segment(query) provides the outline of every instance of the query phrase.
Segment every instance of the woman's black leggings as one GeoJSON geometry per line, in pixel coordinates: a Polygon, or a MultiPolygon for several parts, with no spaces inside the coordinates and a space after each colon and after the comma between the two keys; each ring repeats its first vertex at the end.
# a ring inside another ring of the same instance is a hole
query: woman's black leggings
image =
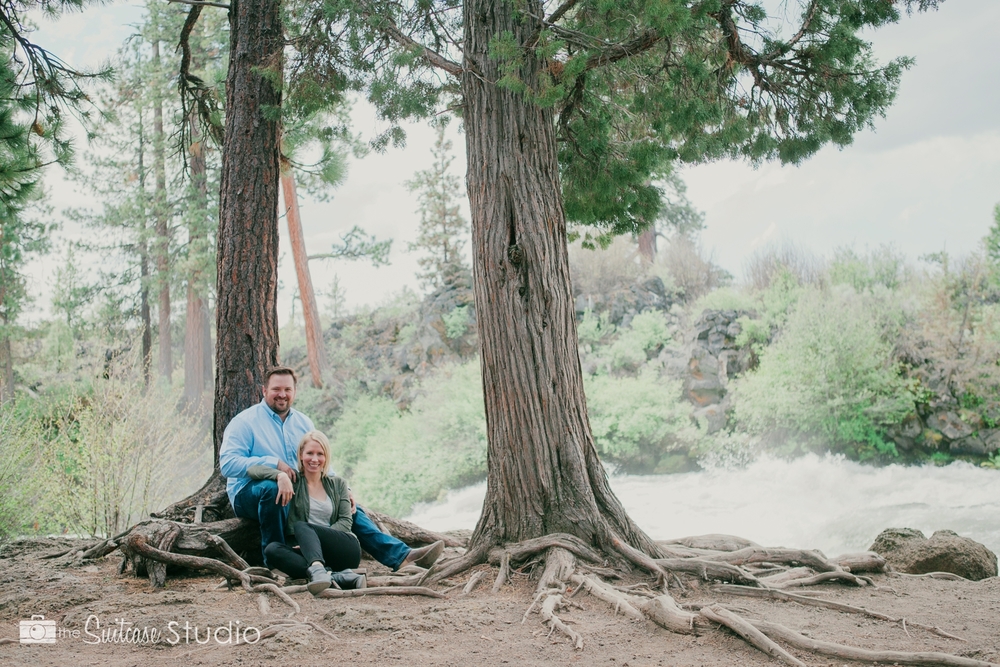
{"type": "Polygon", "coordinates": [[[298,549],[276,542],[269,543],[264,552],[268,566],[282,571],[294,579],[308,578],[307,568],[315,561],[320,561],[334,572],[357,567],[360,563],[361,549],[357,538],[353,533],[299,521],[292,526],[299,545],[298,549]]]}

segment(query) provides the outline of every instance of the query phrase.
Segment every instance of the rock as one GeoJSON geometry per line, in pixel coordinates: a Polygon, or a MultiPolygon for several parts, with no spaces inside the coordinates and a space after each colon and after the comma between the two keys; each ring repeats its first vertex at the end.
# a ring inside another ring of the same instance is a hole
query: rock
{"type": "Polygon", "coordinates": [[[962,420],[958,414],[952,411],[934,412],[927,420],[928,427],[937,431],[950,440],[959,440],[973,434],[974,428],[962,420]]]}
{"type": "Polygon", "coordinates": [[[987,452],[987,453],[995,451],[1000,448],[1000,429],[994,429],[990,431],[990,434],[984,437],[984,442],[987,452]]]}
{"type": "Polygon", "coordinates": [[[711,435],[723,429],[726,423],[726,407],[727,399],[722,403],[709,405],[703,408],[697,409],[690,415],[700,424],[705,424],[707,434],[711,435]]]}
{"type": "Polygon", "coordinates": [[[922,574],[930,572],[949,572],[976,581],[997,575],[997,556],[983,545],[968,538],[962,537],[949,530],[937,530],[928,540],[921,531],[907,528],[888,528],[878,535],[870,549],[885,558],[893,570],[913,574],[922,574]]]}
{"type": "Polygon", "coordinates": [[[988,453],[987,446],[979,436],[974,435],[951,443],[949,447],[950,453],[954,455],[965,455],[984,456],[988,453]]]}

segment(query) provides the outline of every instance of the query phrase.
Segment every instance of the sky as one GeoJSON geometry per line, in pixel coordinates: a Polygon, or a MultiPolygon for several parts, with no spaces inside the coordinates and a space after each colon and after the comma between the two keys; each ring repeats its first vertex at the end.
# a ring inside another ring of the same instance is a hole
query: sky
{"type": "MultiPolygon", "coordinates": [[[[917,63],[904,74],[896,103],[848,148],[826,148],[796,167],[770,163],[757,167],[731,160],[682,168],[690,200],[706,215],[701,244],[719,264],[739,278],[748,254],[765,244],[790,242],[824,257],[842,245],[862,250],[889,243],[913,262],[921,255],[942,250],[957,254],[973,251],[992,223],[992,210],[1000,198],[1000,60],[994,56],[996,26],[1000,24],[1000,3],[995,0],[946,0],[937,11],[904,17],[898,24],[870,33],[879,59],[913,56],[917,63]]],[[[433,135],[425,125],[409,126],[406,146],[351,161],[347,179],[328,203],[300,202],[305,238],[309,254],[324,252],[355,224],[378,237],[394,239],[390,266],[375,268],[359,262],[312,261],[310,267],[320,303],[337,275],[349,308],[383,303],[407,284],[416,290],[417,255],[406,252],[406,243],[415,239],[418,220],[416,196],[404,186],[414,173],[429,166],[433,135]]],[[[40,18],[35,40],[74,65],[95,65],[111,56],[141,18],[140,5],[117,2],[52,21],[40,18]]],[[[32,263],[29,288],[36,295],[35,318],[46,314],[60,251],[32,263]]],[[[279,319],[286,323],[292,311],[295,276],[285,227],[282,219],[279,319]]],[[[45,177],[55,210],[98,203],[63,179],[57,167],[45,177]]],[[[369,105],[356,103],[352,116],[356,130],[369,137],[381,127],[369,105]]],[[[464,175],[464,141],[455,122],[449,127],[455,148],[454,174],[464,175]]],[[[82,231],[65,221],[60,239],[80,238],[82,231]]]]}

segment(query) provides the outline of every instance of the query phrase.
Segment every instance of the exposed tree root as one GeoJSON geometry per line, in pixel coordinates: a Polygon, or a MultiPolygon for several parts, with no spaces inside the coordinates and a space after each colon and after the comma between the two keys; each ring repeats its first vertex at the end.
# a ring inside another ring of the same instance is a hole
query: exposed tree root
{"type": "Polygon", "coordinates": [[[876,663],[922,666],[955,667],[997,667],[997,664],[943,653],[930,652],[873,651],[834,643],[811,639],[777,623],[753,620],[752,625],[770,637],[787,643],[800,649],[819,654],[845,659],[876,663]]]}
{"type": "Polygon", "coordinates": [[[206,570],[235,581],[240,581],[244,589],[250,592],[265,590],[274,593],[293,608],[297,614],[300,610],[299,605],[273,583],[260,583],[255,586],[253,579],[257,576],[245,573],[215,559],[174,553],[159,549],[148,544],[146,536],[140,533],[133,533],[127,537],[121,548],[129,558],[134,558],[138,556],[150,561],[166,565],[173,565],[198,570],[206,570]]]}
{"type": "Polygon", "coordinates": [[[840,570],[840,566],[830,561],[818,551],[812,550],[770,549],[759,547],[749,547],[735,551],[713,555],[704,555],[701,559],[729,563],[733,565],[744,565],[754,563],[770,563],[809,567],[818,572],[830,572],[840,570]]]}
{"type": "Polygon", "coordinates": [[[492,591],[495,595],[500,590],[509,577],[510,561],[510,552],[504,551],[501,556],[498,574],[493,584],[492,591]]]}
{"type": "Polygon", "coordinates": [[[444,594],[426,587],[420,586],[409,586],[407,587],[383,587],[379,588],[371,587],[362,589],[350,590],[338,590],[330,588],[322,592],[318,597],[327,598],[350,598],[372,596],[422,596],[434,598],[445,598],[444,594]]]}
{"type": "Polygon", "coordinates": [[[548,622],[553,630],[558,630],[571,639],[577,650],[583,650],[583,640],[582,636],[571,629],[556,615],[555,611],[563,601],[562,595],[554,594],[548,596],[543,602],[540,609],[540,614],[544,622],[548,622]]]}
{"type": "Polygon", "coordinates": [[[776,588],[784,589],[785,588],[809,586],[834,581],[849,583],[858,586],[872,586],[878,588],[870,578],[855,575],[845,571],[835,571],[833,572],[823,572],[810,576],[794,579],[776,584],[772,582],[770,586],[776,588]]]}
{"type": "Polygon", "coordinates": [[[645,616],[634,606],[626,595],[605,584],[593,576],[574,575],[571,580],[578,586],[582,587],[595,597],[604,601],[613,606],[615,615],[620,612],[626,616],[638,620],[644,620],[645,616]]]}
{"type": "Polygon", "coordinates": [[[374,520],[388,532],[402,541],[409,545],[417,547],[431,544],[437,541],[443,541],[447,547],[465,548],[468,543],[468,539],[462,539],[428,530],[407,521],[395,518],[366,507],[363,509],[367,515],[374,520]]]}
{"type": "Polygon", "coordinates": [[[656,564],[665,570],[671,572],[681,572],[694,575],[706,581],[715,580],[751,585],[759,585],[756,577],[741,568],[726,562],[718,562],[702,558],[665,558],[655,560],[656,564]]]}
{"type": "Polygon", "coordinates": [[[891,571],[889,574],[896,577],[917,578],[929,578],[954,581],[969,581],[969,580],[956,574],[947,572],[934,572],[919,574],[914,574],[891,571]]]}
{"type": "MultiPolygon", "coordinates": [[[[398,586],[394,587],[367,587],[362,589],[342,590],[331,588],[320,593],[317,597],[330,598],[344,598],[372,596],[421,596],[437,598],[445,597],[443,593],[425,587],[413,586],[398,586]]],[[[282,586],[279,590],[282,595],[294,595],[308,592],[307,585],[282,586]]]]}
{"type": "Polygon", "coordinates": [[[545,566],[535,592],[541,592],[550,588],[560,588],[565,591],[565,582],[571,578],[575,568],[575,558],[573,554],[561,547],[552,547],[546,553],[545,566]]]}
{"type": "Polygon", "coordinates": [[[846,570],[855,574],[864,572],[881,573],[886,571],[887,562],[883,557],[876,553],[870,551],[851,554],[845,554],[833,560],[837,565],[846,570]]]}
{"type": "Polygon", "coordinates": [[[480,571],[475,573],[464,587],[462,593],[463,596],[468,595],[473,592],[478,585],[488,574],[484,571],[480,571]]]}
{"type": "Polygon", "coordinates": [[[743,638],[749,643],[760,650],[785,663],[794,667],[806,667],[805,663],[794,657],[750,623],[732,612],[721,607],[710,605],[701,609],[700,613],[710,620],[725,626],[743,638]]]}
{"type": "Polygon", "coordinates": [[[897,617],[831,600],[804,596],[780,590],[770,589],[751,588],[733,585],[717,585],[713,590],[734,595],[792,601],[805,605],[827,608],[850,613],[854,613],[889,622],[901,624],[905,629],[907,624],[911,627],[922,629],[942,637],[962,641],[967,641],[960,637],[947,632],[938,627],[913,622],[901,617],[897,617]]]}

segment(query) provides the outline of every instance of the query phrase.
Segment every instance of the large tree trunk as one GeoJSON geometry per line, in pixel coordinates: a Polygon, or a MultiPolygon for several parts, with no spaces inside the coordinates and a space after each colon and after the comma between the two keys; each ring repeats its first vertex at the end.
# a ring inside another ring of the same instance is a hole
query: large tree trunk
{"type": "Polygon", "coordinates": [[[322,374],[326,366],[326,354],[315,295],[308,266],[308,258],[305,246],[292,167],[287,161],[283,161],[281,175],[282,191],[285,203],[290,242],[295,266],[305,326],[307,353],[313,386],[322,389],[322,374]]]}
{"type": "Polygon", "coordinates": [[[166,188],[165,149],[165,140],[163,122],[163,106],[159,76],[160,60],[160,40],[154,39],[152,45],[154,71],[154,162],[155,184],[154,207],[156,242],[156,263],[159,294],[158,324],[159,332],[159,375],[170,385],[172,373],[172,349],[170,325],[171,320],[170,277],[170,231],[166,188]]]}
{"type": "MultiPolygon", "coordinates": [[[[184,404],[188,409],[195,410],[201,407],[204,390],[208,388],[211,377],[211,365],[205,365],[206,356],[211,359],[211,350],[206,348],[206,342],[210,348],[210,328],[204,276],[198,261],[192,261],[187,281],[187,294],[184,369],[184,404]]],[[[206,233],[204,222],[207,217],[208,199],[205,155],[196,111],[191,111],[189,122],[192,141],[189,151],[189,167],[193,189],[194,201],[191,206],[201,214],[190,215],[191,225],[188,231],[188,242],[189,252],[196,253],[204,242],[206,233]]]]}
{"type": "Polygon", "coordinates": [[[280,89],[271,82],[281,74],[283,41],[278,0],[233,0],[229,8],[231,51],[227,78],[225,138],[222,166],[217,256],[218,278],[216,380],[214,411],[214,454],[216,466],[224,428],[236,414],[259,400],[265,369],[278,363],[277,292],[278,228],[277,207],[279,172],[279,124],[274,112],[281,104],[280,89]]]}
{"type": "MultiPolygon", "coordinates": [[[[567,257],[566,230],[559,179],[553,110],[538,107],[525,97],[493,84],[502,77],[497,61],[489,56],[490,40],[508,30],[522,43],[538,28],[535,17],[543,14],[541,2],[529,0],[528,7],[490,0],[470,0],[465,3],[465,55],[471,66],[463,78],[468,169],[467,180],[472,217],[473,273],[489,444],[487,492],[483,512],[472,539],[472,549],[482,549],[501,542],[525,540],[556,532],[571,533],[592,544],[609,547],[617,536],[648,553],[658,553],[655,544],[632,522],[612,492],[595,448],[587,415],[567,257]]],[[[527,86],[536,88],[542,66],[526,49],[520,75],[527,86]]]]}
{"type": "Polygon", "coordinates": [[[138,165],[140,192],[140,215],[137,246],[139,255],[140,269],[140,316],[142,324],[141,343],[141,358],[140,362],[144,388],[148,387],[150,382],[152,336],[151,335],[151,316],[149,302],[149,256],[147,240],[147,235],[145,194],[145,169],[144,165],[145,153],[145,140],[141,113],[140,115],[138,165]]]}

